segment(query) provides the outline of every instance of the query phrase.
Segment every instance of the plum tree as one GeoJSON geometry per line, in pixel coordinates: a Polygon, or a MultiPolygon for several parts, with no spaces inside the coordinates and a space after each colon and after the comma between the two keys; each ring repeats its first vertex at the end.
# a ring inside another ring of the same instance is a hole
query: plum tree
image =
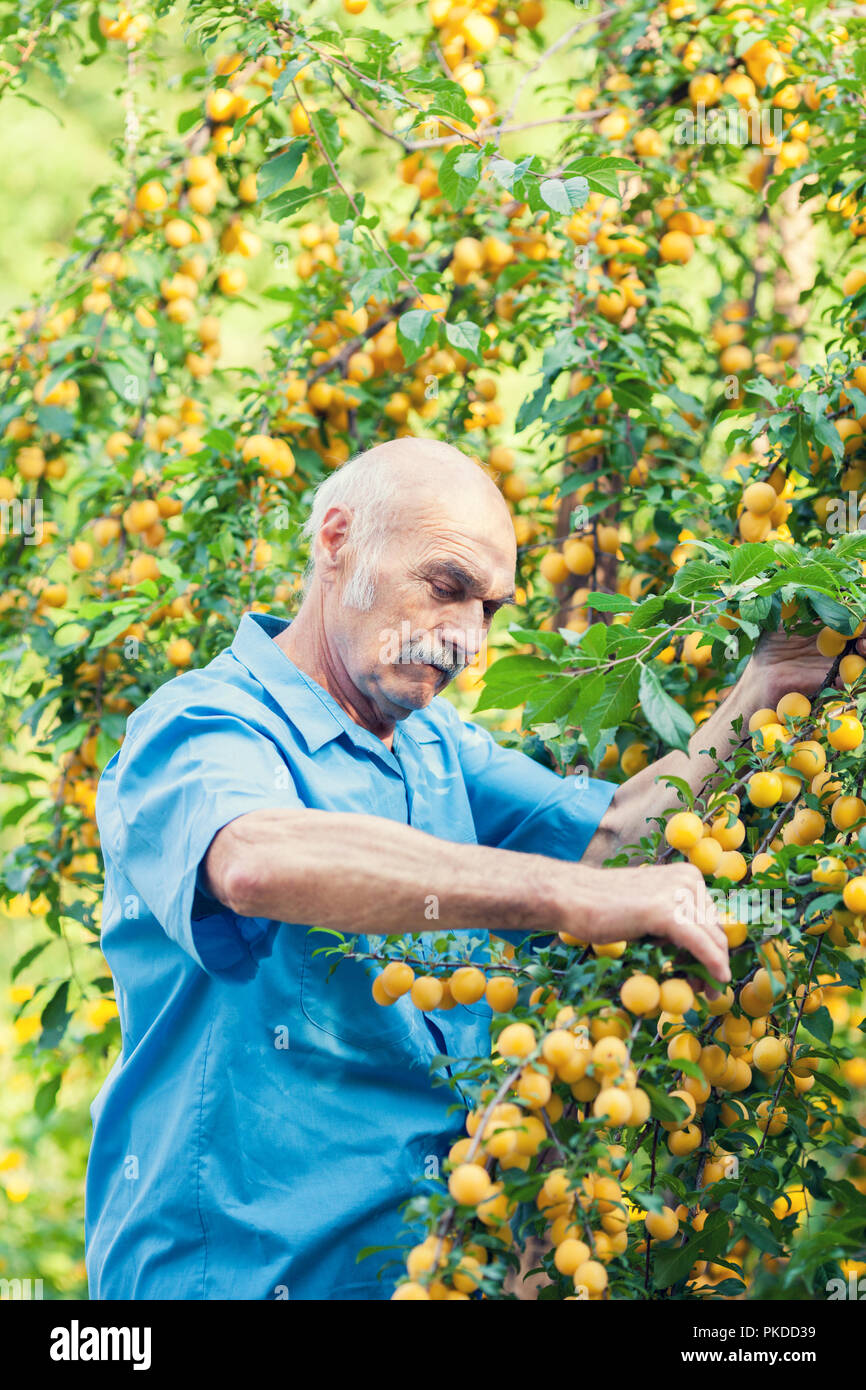
{"type": "MultiPolygon", "coordinates": [[[[571,937],[471,953],[444,932],[423,960],[405,938],[333,944],[334,955],[362,960],[383,1010],[404,998],[423,1011],[490,1004],[492,1049],[451,1068],[471,1106],[442,1178],[410,1201],[403,1300],[501,1298],[522,1241],[541,1238],[548,1297],[761,1296],[772,1278],[793,1298],[819,1296],[842,1266],[866,1270],[862,965],[866,888],[862,746],[866,663],[855,647],[866,616],[866,543],[858,527],[866,464],[864,202],[857,163],[862,16],[791,3],[620,0],[566,17],[537,1],[437,0],[381,12],[351,0],[325,18],[256,1],[183,0],[188,49],[171,54],[169,0],[94,5],[91,21],[33,0],[24,33],[4,20],[0,94],[12,102],[86,57],[118,87],[117,177],[97,187],[51,279],[10,318],[0,356],[0,497],[5,720],[12,761],[5,777],[3,890],[9,914],[33,932],[13,982],[14,1033],[45,1118],[71,1066],[101,1066],[119,1040],[110,980],[98,950],[100,869],[94,803],[99,772],[123,740],[126,715],[164,681],[226,647],[243,611],[295,612],[307,553],[300,528],[313,486],[375,440],[421,433],[456,443],[496,480],[512,513],[519,557],[517,607],[498,615],[485,653],[455,681],[458,705],[558,772],[624,781],[688,738],[719,706],[764,632],[782,627],[815,641],[816,692],[789,691],[775,708],[755,710],[698,794],[672,779],[629,862],[691,862],[723,904],[735,978],[721,993],[691,987],[692,964],[649,942],[589,947],[571,937]],[[159,84],[169,55],[187,106],[168,127],[159,84]],[[257,313],[256,359],[244,359],[240,324],[257,313]],[[70,964],[44,968],[46,946],[66,939],[70,964]],[[780,1190],[808,1193],[809,1232],[797,1201],[774,1207],[780,1190]]],[[[0,1156],[10,1206],[31,1202],[18,1163],[0,1156]]]]}

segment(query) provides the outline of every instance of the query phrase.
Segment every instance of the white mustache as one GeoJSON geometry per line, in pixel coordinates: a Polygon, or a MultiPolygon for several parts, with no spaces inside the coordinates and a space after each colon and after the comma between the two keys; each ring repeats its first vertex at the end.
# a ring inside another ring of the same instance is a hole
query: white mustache
{"type": "Polygon", "coordinates": [[[425,638],[403,643],[397,664],[424,664],[431,665],[447,674],[449,678],[453,678],[469,665],[469,659],[464,652],[457,653],[451,643],[444,643],[434,638],[425,638]]]}

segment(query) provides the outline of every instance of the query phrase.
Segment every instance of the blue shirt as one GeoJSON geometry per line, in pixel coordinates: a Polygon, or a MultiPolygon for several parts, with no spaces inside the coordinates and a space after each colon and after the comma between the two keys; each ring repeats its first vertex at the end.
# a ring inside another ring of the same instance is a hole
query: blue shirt
{"type": "MultiPolygon", "coordinates": [[[[319,950],[334,939],[299,925],[239,917],[203,892],[200,864],[214,835],[232,819],[260,808],[303,807],[378,815],[445,839],[579,859],[616,789],[608,782],[562,778],[467,722],[442,698],[397,724],[391,752],[290,661],[271,638],[288,624],[272,615],[244,615],[232,644],[203,669],[181,674],[158,689],[128,721],[126,739],[100,778],[96,810],[105,864],[102,946],[114,979],[123,1047],[91,1109],[94,1131],[86,1184],[87,1267],[93,1299],[373,1299],[390,1297],[398,1265],[379,1278],[386,1254],[355,1262],[361,1248],[401,1242],[400,1205],[431,1176],[459,1130],[451,1087],[432,1085],[428,1064],[437,1053],[473,1056],[489,1048],[489,1010],[484,1002],[426,1016],[406,998],[385,1009],[375,1003],[363,963],[330,959],[319,950]]],[[[359,949],[376,949],[370,938],[359,937],[359,949]]]]}

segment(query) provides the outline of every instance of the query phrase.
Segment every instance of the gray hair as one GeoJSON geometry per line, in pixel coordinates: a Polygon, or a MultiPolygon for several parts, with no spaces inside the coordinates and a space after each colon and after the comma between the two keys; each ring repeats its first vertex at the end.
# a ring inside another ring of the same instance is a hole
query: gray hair
{"type": "Polygon", "coordinates": [[[342,504],[351,510],[349,537],[351,564],[342,596],[342,605],[364,611],[369,610],[373,605],[379,568],[387,539],[397,515],[393,482],[374,446],[345,463],[321,482],[315,491],[310,512],[302,529],[302,535],[310,544],[310,554],[304,577],[306,591],[315,571],[313,546],[328,509],[335,504],[342,504]]]}

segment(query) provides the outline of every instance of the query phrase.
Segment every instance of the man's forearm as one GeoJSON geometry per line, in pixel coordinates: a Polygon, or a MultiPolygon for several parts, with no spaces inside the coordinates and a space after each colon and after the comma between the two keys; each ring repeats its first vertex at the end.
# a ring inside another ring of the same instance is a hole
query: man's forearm
{"type": "Polygon", "coordinates": [[[261,917],[327,927],[350,933],[382,934],[467,929],[555,931],[560,929],[561,878],[565,865],[541,856],[446,841],[381,817],[311,810],[253,812],[228,825],[216,838],[205,862],[212,893],[241,916],[261,917]],[[435,917],[429,909],[435,899],[435,917]]]}
{"type": "Polygon", "coordinates": [[[598,943],[649,935],[665,938],[703,962],[718,979],[728,979],[727,942],[711,908],[704,902],[702,875],[690,865],[602,870],[588,865],[538,855],[443,840],[416,829],[375,816],[308,810],[274,809],[241,815],[218,833],[205,856],[205,876],[211,894],[239,915],[372,935],[458,930],[565,932],[570,939],[598,943]]]}

